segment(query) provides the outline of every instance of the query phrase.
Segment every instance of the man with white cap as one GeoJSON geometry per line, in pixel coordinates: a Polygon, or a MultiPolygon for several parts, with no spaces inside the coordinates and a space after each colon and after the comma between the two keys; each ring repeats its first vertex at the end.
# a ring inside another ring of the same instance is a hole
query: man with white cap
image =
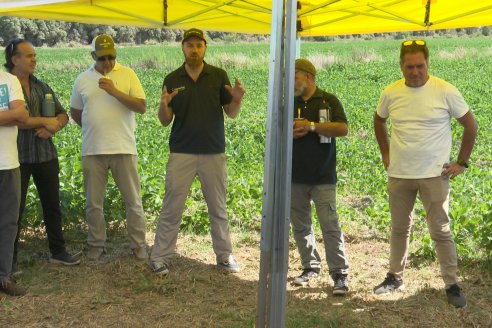
{"type": "Polygon", "coordinates": [[[145,241],[145,224],[140,191],[140,184],[137,168],[137,157],[136,142],[134,133],[135,125],[134,113],[144,114],[146,110],[145,93],[137,76],[133,70],[116,62],[116,50],[112,36],[104,34],[95,37],[92,43],[91,55],[95,63],[77,77],[72,91],[71,102],[71,114],[74,121],[82,127],[82,161],[86,199],[86,220],[88,224],[88,250],[87,257],[91,260],[97,260],[105,252],[106,228],[103,213],[103,205],[109,169],[124,199],[126,207],[126,220],[130,246],[137,259],[144,260],[148,258],[145,241]]]}

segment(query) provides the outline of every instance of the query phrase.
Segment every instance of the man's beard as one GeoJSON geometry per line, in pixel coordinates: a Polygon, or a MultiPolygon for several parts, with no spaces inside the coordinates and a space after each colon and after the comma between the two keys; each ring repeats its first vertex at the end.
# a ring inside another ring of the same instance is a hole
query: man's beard
{"type": "Polygon", "coordinates": [[[203,63],[203,57],[185,57],[186,64],[191,67],[193,68],[198,67],[203,63]]]}
{"type": "Polygon", "coordinates": [[[294,89],[294,95],[297,96],[297,97],[302,95],[306,89],[306,84],[304,83],[298,87],[294,89]]]}

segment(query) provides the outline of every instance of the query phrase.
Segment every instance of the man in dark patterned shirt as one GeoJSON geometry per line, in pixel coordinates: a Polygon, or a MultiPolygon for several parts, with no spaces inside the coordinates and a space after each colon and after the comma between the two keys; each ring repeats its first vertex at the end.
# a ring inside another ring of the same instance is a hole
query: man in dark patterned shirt
{"type": "Polygon", "coordinates": [[[71,255],[66,251],[65,242],[62,231],[59,192],[59,166],[56,149],[51,137],[63,128],[68,123],[68,116],[52,90],[47,84],[39,80],[33,75],[36,67],[36,53],[31,43],[21,39],[14,39],[7,46],[5,50],[6,61],[5,66],[9,72],[18,77],[21,84],[29,113],[29,118],[25,124],[19,126],[18,140],[17,138],[21,176],[21,199],[18,224],[18,230],[14,248],[14,256],[12,272],[17,271],[17,255],[18,243],[21,227],[21,220],[26,201],[26,197],[31,175],[32,175],[42,204],[43,214],[51,255],[49,261],[53,263],[60,263],[66,265],[75,265],[80,263],[80,259],[71,255]],[[43,116],[42,106],[44,98],[50,94],[54,102],[55,111],[52,117],[43,116]]]}

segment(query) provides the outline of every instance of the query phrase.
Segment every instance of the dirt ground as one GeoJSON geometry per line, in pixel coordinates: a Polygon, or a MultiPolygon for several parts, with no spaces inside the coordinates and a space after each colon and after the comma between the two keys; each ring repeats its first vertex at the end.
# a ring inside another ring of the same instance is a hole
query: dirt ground
{"type": "MultiPolygon", "coordinates": [[[[258,233],[247,234],[241,233],[233,234],[235,255],[243,270],[237,274],[227,274],[215,268],[215,260],[209,236],[179,235],[178,256],[168,277],[157,277],[149,269],[147,264],[137,261],[132,256],[122,232],[111,234],[107,253],[98,263],[88,262],[83,256],[81,266],[67,267],[47,263],[47,243],[41,233],[26,237],[21,246],[20,265],[23,272],[16,279],[30,290],[26,296],[14,298],[0,294],[0,327],[249,327],[254,327],[255,323],[260,254],[258,233]]],[[[457,310],[447,304],[437,263],[410,261],[405,277],[406,290],[387,296],[375,296],[372,292],[373,286],[381,282],[386,274],[388,245],[386,240],[347,235],[346,248],[350,262],[350,294],[345,297],[332,297],[332,282],[328,277],[325,265],[320,279],[307,288],[293,286],[292,281],[301,271],[299,258],[295,246],[291,242],[287,291],[286,327],[492,327],[492,280],[489,272],[472,263],[462,264],[460,272],[463,288],[469,304],[466,309],[457,310]]],[[[73,252],[84,250],[84,235],[79,232],[67,235],[68,244],[73,252]]]]}

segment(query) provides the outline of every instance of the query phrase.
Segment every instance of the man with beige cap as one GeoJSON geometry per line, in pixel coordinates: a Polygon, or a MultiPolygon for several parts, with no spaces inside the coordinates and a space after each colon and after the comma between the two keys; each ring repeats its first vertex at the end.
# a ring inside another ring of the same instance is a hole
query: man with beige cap
{"type": "Polygon", "coordinates": [[[301,286],[306,286],[314,279],[319,277],[321,265],[321,259],[316,247],[316,240],[312,224],[311,200],[314,202],[324,241],[326,257],[330,275],[334,282],[333,295],[345,295],[348,291],[348,262],[345,254],[343,234],[339,225],[336,207],[336,137],[346,136],[348,132],[347,119],[342,105],[336,96],[319,89],[316,84],[316,70],[313,64],[305,59],[297,59],[295,63],[295,99],[293,137],[291,201],[291,224],[300,255],[303,269],[302,274],[294,279],[294,284],[301,286]]]}
{"type": "Polygon", "coordinates": [[[105,252],[106,228],[103,213],[103,205],[109,170],[124,199],[126,208],[126,218],[130,247],[137,259],[144,260],[148,258],[145,241],[145,224],[140,191],[140,184],[137,168],[137,157],[136,142],[134,133],[135,125],[134,113],[144,114],[146,110],[145,94],[139,79],[133,70],[116,62],[116,50],[112,36],[103,34],[95,37],[92,43],[91,55],[95,62],[92,66],[78,76],[73,87],[71,99],[71,114],[74,121],[82,127],[82,161],[86,199],[86,219],[88,226],[88,250],[87,257],[91,260],[97,260],[105,252]]]}

